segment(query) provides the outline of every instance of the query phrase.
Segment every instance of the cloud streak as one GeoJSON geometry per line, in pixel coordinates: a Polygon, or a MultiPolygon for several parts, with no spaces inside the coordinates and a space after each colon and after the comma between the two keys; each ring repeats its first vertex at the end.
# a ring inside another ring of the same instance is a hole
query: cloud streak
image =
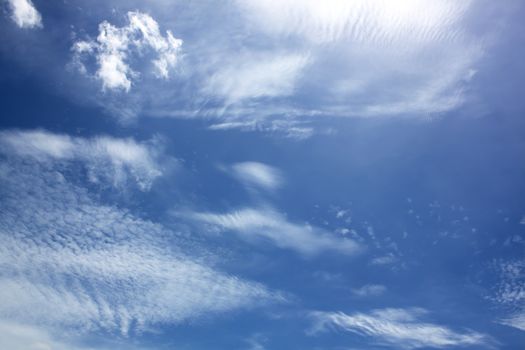
{"type": "Polygon", "coordinates": [[[313,329],[314,333],[332,329],[341,330],[372,338],[375,343],[396,346],[405,349],[430,348],[453,348],[465,346],[483,346],[490,345],[491,339],[483,334],[471,331],[463,332],[454,331],[448,327],[426,322],[419,319],[427,313],[422,309],[413,308],[411,309],[384,309],[374,310],[368,313],[362,313],[346,314],[342,312],[314,312],[312,315],[315,325],[313,329]]]}
{"type": "Polygon", "coordinates": [[[204,92],[209,95],[223,98],[228,105],[252,99],[285,97],[294,93],[296,83],[300,77],[302,71],[308,62],[308,57],[304,55],[294,54],[282,54],[273,52],[260,55],[253,55],[237,59],[229,65],[222,67],[210,77],[204,88],[204,92]]]}
{"type": "Polygon", "coordinates": [[[160,162],[160,152],[158,142],[139,143],[132,139],[119,139],[107,136],[101,136],[92,138],[72,137],[68,135],[56,134],[41,130],[19,131],[0,131],[0,147],[3,152],[11,156],[22,157],[27,157],[40,162],[82,162],[86,166],[89,180],[94,183],[108,182],[113,186],[121,188],[131,180],[138,185],[140,189],[144,191],[149,189],[156,178],[162,175],[162,166],[160,162]]]}
{"type": "Polygon", "coordinates": [[[334,252],[346,255],[353,255],[359,252],[360,246],[352,240],[338,238],[323,229],[305,224],[299,224],[288,221],[283,215],[270,208],[246,208],[239,210],[222,214],[202,212],[182,213],[181,215],[201,224],[209,225],[209,229],[233,232],[246,241],[255,243],[259,240],[265,240],[280,248],[293,250],[306,256],[311,256],[326,252],[334,252]]]}
{"type": "Polygon", "coordinates": [[[232,175],[249,188],[260,188],[271,191],[277,189],[282,186],[283,181],[283,177],[281,173],[277,168],[259,162],[255,162],[246,162],[236,163],[231,166],[231,169],[227,169],[227,171],[231,171],[232,175]]]}

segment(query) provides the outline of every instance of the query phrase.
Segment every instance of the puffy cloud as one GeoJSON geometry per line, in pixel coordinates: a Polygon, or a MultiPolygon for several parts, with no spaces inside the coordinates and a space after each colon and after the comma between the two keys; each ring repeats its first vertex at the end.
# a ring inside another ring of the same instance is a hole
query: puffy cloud
{"type": "Polygon", "coordinates": [[[323,229],[305,224],[297,224],[289,221],[281,214],[272,209],[266,208],[255,209],[248,208],[224,214],[210,213],[184,213],[183,215],[197,222],[209,225],[213,228],[223,231],[230,231],[234,232],[241,238],[251,242],[255,242],[259,239],[264,239],[269,241],[279,248],[284,248],[294,250],[302,254],[309,256],[326,252],[335,252],[350,255],[356,254],[359,250],[359,245],[352,240],[337,238],[323,229]]]}
{"type": "Polygon", "coordinates": [[[93,182],[109,181],[113,186],[119,187],[127,183],[128,178],[133,179],[143,191],[149,189],[154,179],[162,174],[162,169],[158,147],[155,142],[145,143],[139,143],[131,139],[119,139],[107,136],[103,136],[91,138],[72,137],[67,135],[56,134],[41,130],[33,130],[29,131],[0,131],[0,148],[5,154],[25,157],[29,157],[40,162],[53,161],[80,161],[85,164],[88,172],[89,179],[93,182]]]}
{"type": "Polygon", "coordinates": [[[185,4],[175,19],[164,21],[161,11],[172,10],[171,4],[158,4],[149,8],[161,22],[157,24],[151,16],[138,12],[128,12],[128,24],[118,27],[106,21],[101,23],[97,39],[78,41],[73,47],[76,62],[82,71],[93,75],[103,84],[103,89],[127,91],[127,94],[99,94],[92,99],[123,119],[129,119],[139,114],[159,117],[204,118],[210,120],[213,130],[235,129],[274,132],[303,140],[316,132],[331,132],[330,128],[315,122],[325,117],[371,117],[398,116],[427,117],[456,109],[465,104],[476,91],[470,88],[475,82],[478,66],[488,48],[488,37],[495,37],[491,25],[485,32],[473,30],[472,13],[486,19],[492,15],[474,1],[459,2],[450,0],[356,1],[330,0],[325,2],[286,0],[250,0],[229,2],[225,5],[193,3],[185,4]],[[164,25],[186,34],[184,61],[180,60],[181,41],[159,30],[164,25]],[[179,79],[162,82],[145,75],[145,65],[150,65],[157,77],[167,77],[174,67],[180,67],[179,79]],[[206,31],[194,18],[207,17],[206,31]]]}
{"type": "Polygon", "coordinates": [[[133,79],[139,75],[130,67],[129,62],[132,55],[143,55],[145,51],[150,50],[158,56],[151,61],[154,73],[158,78],[169,79],[170,72],[176,65],[179,59],[182,40],[174,37],[172,33],[168,30],[165,37],[161,34],[158,23],[149,15],[136,11],[127,13],[129,24],[122,27],[117,27],[104,20],[99,26],[99,33],[96,40],[79,41],[74,44],[75,61],[82,72],[88,72],[82,60],[84,55],[94,55],[98,66],[95,75],[102,82],[103,89],[130,91],[133,79]]]}
{"type": "Polygon", "coordinates": [[[12,13],[12,18],[15,22],[20,28],[29,28],[42,27],[42,19],[40,14],[34,6],[31,0],[8,0],[12,13]]]}
{"type": "Polygon", "coordinates": [[[386,309],[374,310],[368,313],[362,313],[346,314],[342,312],[316,312],[312,313],[315,325],[312,331],[317,332],[325,331],[329,329],[338,329],[373,338],[374,342],[381,344],[386,344],[405,349],[428,348],[445,348],[449,347],[456,348],[462,346],[478,346],[491,345],[492,339],[483,334],[471,331],[461,332],[455,331],[445,326],[421,321],[420,318],[426,314],[426,310],[415,308],[410,309],[386,309]]]}
{"type": "MultiPolygon", "coordinates": [[[[94,83],[62,77],[65,86],[71,87],[67,93],[101,106],[124,121],[143,116],[207,119],[214,130],[236,129],[261,131],[304,139],[317,132],[332,132],[325,117],[362,117],[407,116],[424,118],[456,109],[475,99],[478,69],[485,66],[482,61],[492,42],[500,35],[501,26],[491,25],[475,28],[479,21],[504,22],[505,11],[496,14],[479,2],[446,0],[356,1],[330,0],[326,2],[286,0],[229,1],[225,4],[193,2],[183,4],[162,3],[148,4],[148,14],[136,11],[127,13],[127,20],[123,25],[101,20],[109,6],[90,12],[90,20],[100,23],[98,31],[89,39],[82,38],[72,45],[73,61],[94,83]],[[184,55],[181,54],[182,41],[162,28],[170,28],[185,38],[184,55]],[[124,91],[128,93],[96,93],[99,83],[105,91],[124,91]],[[176,79],[169,79],[176,69],[179,73],[176,79]],[[201,24],[199,18],[206,18],[206,27],[201,24]],[[178,13],[175,18],[164,13],[178,13]]],[[[70,10],[67,15],[78,16],[77,12],[70,10]]]]}

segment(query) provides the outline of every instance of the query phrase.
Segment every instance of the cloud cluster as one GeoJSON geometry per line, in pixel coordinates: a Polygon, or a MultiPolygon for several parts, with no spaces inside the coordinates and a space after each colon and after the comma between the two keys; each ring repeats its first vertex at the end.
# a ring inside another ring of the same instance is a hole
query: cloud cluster
{"type": "MultiPolygon", "coordinates": [[[[317,132],[329,132],[330,128],[319,122],[329,117],[369,117],[404,116],[426,118],[459,108],[475,98],[477,75],[490,44],[499,34],[497,25],[488,25],[482,30],[475,28],[477,21],[501,21],[489,9],[474,1],[431,0],[391,2],[386,0],[370,1],[360,0],[298,1],[249,0],[228,2],[224,4],[195,2],[181,4],[166,2],[142,4],[140,10],[129,11],[134,5],[112,6],[119,9],[113,16],[126,18],[125,24],[117,24],[106,11],[111,5],[83,15],[86,21],[97,21],[98,29],[91,32],[86,28],[75,29],[92,33],[90,38],[73,39],[72,46],[72,62],[88,79],[66,82],[71,88],[67,93],[101,106],[108,112],[124,120],[145,116],[208,119],[213,130],[237,129],[273,133],[304,139],[317,132]],[[103,91],[119,91],[128,93],[98,93],[100,83],[103,91]],[[183,41],[173,35],[172,31],[184,38],[184,56],[181,51],[183,41]],[[169,79],[176,69],[178,79],[169,79]],[[200,18],[206,18],[206,26],[202,25],[200,18]]],[[[78,12],[67,10],[72,22],[77,23],[78,12]]],[[[43,47],[54,51],[58,47],[43,47]]]]}
{"type": "Polygon", "coordinates": [[[499,323],[525,331],[525,260],[518,260],[514,261],[495,261],[492,267],[496,270],[498,281],[494,286],[493,295],[489,298],[504,309],[507,315],[497,320],[499,323]]]}
{"type": "MultiPolygon", "coordinates": [[[[174,38],[169,31],[163,38],[153,17],[139,12],[128,12],[129,24],[118,28],[106,21],[101,22],[96,40],[79,41],[74,46],[75,60],[85,72],[86,58],[95,57],[97,67],[95,75],[103,84],[104,89],[117,89],[130,92],[140,73],[130,67],[132,62],[140,66],[150,62],[142,53],[148,50],[159,56],[153,63],[157,76],[167,77],[169,70],[178,64],[184,72],[177,81],[162,86],[149,81],[140,81],[142,88],[130,94],[103,98],[101,103],[111,105],[116,98],[123,107],[113,107],[116,111],[133,102],[143,114],[170,117],[194,117],[215,119],[211,128],[219,130],[234,128],[245,130],[279,131],[304,138],[316,130],[307,124],[323,116],[360,117],[379,116],[423,116],[450,111],[463,105],[469,98],[469,87],[476,74],[478,63],[483,56],[486,44],[481,33],[471,33],[469,25],[470,12],[479,10],[475,3],[446,0],[432,1],[354,1],[332,0],[326,2],[286,0],[248,0],[219,5],[190,3],[176,21],[164,23],[180,32],[196,33],[185,40],[185,60],[177,64],[182,41],[174,38]],[[191,27],[197,22],[183,16],[190,13],[194,16],[208,16],[213,12],[229,21],[209,20],[209,30],[191,27]]],[[[159,11],[167,4],[154,7],[159,11]]]]}
{"type": "MultiPolygon", "coordinates": [[[[283,299],[279,294],[270,291],[262,285],[242,280],[214,268],[211,261],[215,259],[202,244],[183,237],[159,224],[141,218],[124,209],[98,201],[82,183],[78,184],[78,171],[72,164],[58,161],[64,158],[85,157],[78,149],[82,146],[93,152],[98,151],[129,160],[135,160],[136,153],[121,154],[122,149],[108,150],[106,142],[101,146],[93,139],[79,139],[36,132],[29,137],[25,133],[12,133],[2,134],[0,172],[2,208],[0,218],[0,314],[11,322],[36,325],[61,332],[87,332],[101,330],[123,334],[144,331],[157,324],[171,324],[200,317],[283,299]]],[[[97,172],[103,172],[104,164],[92,163],[97,172]]],[[[128,141],[111,139],[119,145],[128,145],[128,141]]]]}
{"type": "Polygon", "coordinates": [[[158,24],[150,15],[136,11],[128,12],[128,25],[121,27],[117,27],[104,20],[99,26],[99,33],[96,40],[79,41],[74,44],[73,49],[75,60],[81,71],[85,73],[87,69],[83,62],[83,56],[93,56],[96,60],[97,69],[94,76],[102,82],[103,89],[129,91],[132,85],[132,80],[140,75],[130,67],[131,56],[136,55],[141,56],[148,50],[157,56],[151,60],[154,73],[158,78],[169,78],[170,71],[175,67],[179,59],[182,40],[174,37],[169,29],[164,37],[161,33],[158,24]]]}
{"type": "Polygon", "coordinates": [[[31,0],[8,0],[9,5],[12,12],[12,18],[15,23],[21,28],[29,28],[42,27],[42,19],[40,14],[35,7],[31,0]]]}
{"type": "Polygon", "coordinates": [[[153,181],[162,174],[162,166],[160,160],[159,147],[155,142],[145,143],[139,143],[132,139],[119,139],[107,136],[101,136],[92,138],[72,137],[68,135],[56,134],[41,130],[33,130],[29,131],[0,131],[0,149],[8,155],[20,157],[27,157],[40,162],[82,162],[86,168],[89,180],[94,183],[107,182],[116,187],[121,187],[128,183],[128,178],[136,183],[141,190],[148,190],[151,186],[153,181]]]}
{"type": "Polygon", "coordinates": [[[346,314],[342,312],[314,312],[312,316],[315,324],[313,331],[318,332],[334,329],[342,330],[373,338],[373,342],[385,345],[395,346],[404,349],[429,348],[456,348],[462,346],[481,346],[490,345],[491,339],[483,334],[471,331],[461,332],[455,331],[447,327],[422,321],[421,319],[426,313],[424,309],[413,308],[409,309],[384,309],[374,310],[368,313],[362,313],[346,314]]]}

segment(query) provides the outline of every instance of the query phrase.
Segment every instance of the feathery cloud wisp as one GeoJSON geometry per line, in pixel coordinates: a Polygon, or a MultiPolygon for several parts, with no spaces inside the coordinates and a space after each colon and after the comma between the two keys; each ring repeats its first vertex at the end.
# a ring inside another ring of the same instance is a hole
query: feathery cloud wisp
{"type": "Polygon", "coordinates": [[[244,162],[233,164],[231,168],[232,175],[248,187],[259,187],[268,190],[274,190],[279,188],[283,182],[283,177],[281,173],[277,168],[258,162],[249,161],[251,162],[244,162]]]}
{"type": "Polygon", "coordinates": [[[430,348],[441,348],[465,346],[481,346],[490,344],[490,338],[483,334],[471,331],[463,332],[457,332],[447,327],[419,320],[427,312],[422,309],[412,308],[410,309],[386,309],[374,310],[369,313],[356,313],[348,315],[342,312],[317,312],[311,313],[315,324],[313,329],[314,333],[334,328],[370,337],[377,343],[394,345],[404,349],[430,348]]]}
{"type": "Polygon", "coordinates": [[[224,98],[227,104],[231,104],[251,99],[264,98],[275,98],[287,96],[293,94],[297,82],[303,69],[308,64],[308,59],[305,55],[291,54],[268,53],[265,55],[252,55],[245,57],[238,58],[233,62],[226,66],[221,68],[215,73],[211,77],[207,82],[203,90],[206,94],[219,97],[224,98]]]}
{"type": "Polygon", "coordinates": [[[0,149],[9,156],[28,157],[40,162],[53,161],[80,161],[84,163],[88,172],[89,180],[96,183],[103,181],[107,181],[114,186],[118,187],[124,185],[129,178],[133,179],[141,190],[148,190],[156,178],[162,175],[162,167],[160,163],[158,147],[154,143],[139,143],[132,139],[121,139],[105,136],[91,138],[73,137],[61,134],[56,134],[41,130],[33,130],[29,131],[0,131],[0,149]]]}
{"type": "Polygon", "coordinates": [[[279,248],[291,249],[308,256],[319,254],[323,252],[337,252],[341,254],[351,255],[355,254],[360,250],[360,246],[355,242],[349,239],[338,238],[321,228],[315,227],[305,224],[302,225],[288,221],[283,215],[272,209],[266,208],[255,209],[248,208],[224,214],[210,213],[200,213],[196,212],[184,214],[191,220],[205,224],[222,231],[231,231],[237,234],[241,238],[251,242],[260,239],[266,239],[279,248]]]}

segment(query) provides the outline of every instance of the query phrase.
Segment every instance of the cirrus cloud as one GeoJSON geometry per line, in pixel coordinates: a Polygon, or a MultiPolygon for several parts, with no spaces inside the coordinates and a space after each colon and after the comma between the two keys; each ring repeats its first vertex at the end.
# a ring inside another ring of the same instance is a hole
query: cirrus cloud
{"type": "Polygon", "coordinates": [[[492,342],[491,338],[484,334],[472,331],[460,332],[452,330],[448,327],[419,320],[427,313],[424,309],[415,308],[403,309],[388,309],[374,310],[368,313],[358,313],[348,314],[341,312],[315,312],[311,315],[314,320],[314,333],[332,329],[341,330],[372,338],[372,342],[398,347],[404,349],[431,348],[454,348],[466,346],[490,346],[492,342]]]}

